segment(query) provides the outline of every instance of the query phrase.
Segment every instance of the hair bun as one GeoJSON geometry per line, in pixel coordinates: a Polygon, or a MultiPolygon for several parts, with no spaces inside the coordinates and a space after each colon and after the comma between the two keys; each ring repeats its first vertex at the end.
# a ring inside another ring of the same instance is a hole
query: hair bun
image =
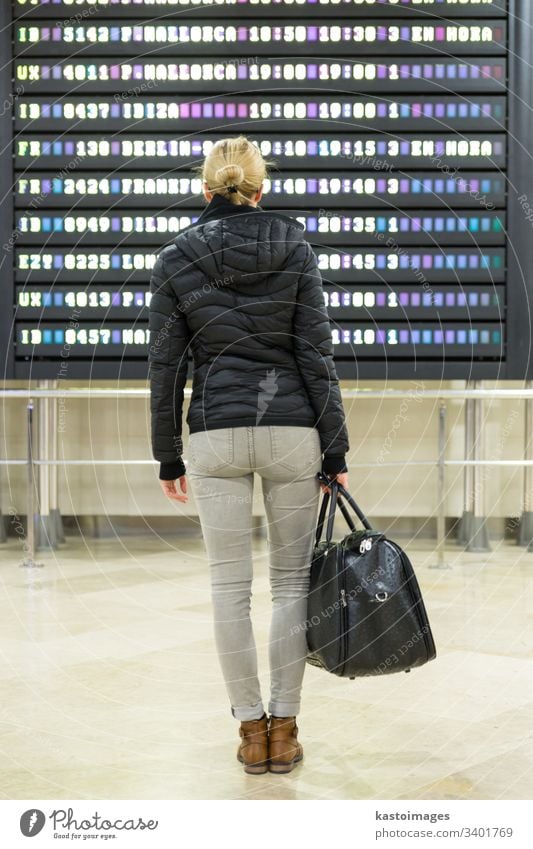
{"type": "Polygon", "coordinates": [[[201,167],[193,169],[201,174],[204,189],[213,194],[217,194],[232,203],[239,205],[253,204],[257,194],[261,189],[267,173],[267,166],[277,163],[268,161],[263,158],[258,144],[248,139],[242,135],[218,139],[211,147],[201,167]]]}
{"type": "Polygon", "coordinates": [[[244,170],[239,164],[227,164],[217,169],[215,173],[215,178],[218,185],[240,185],[244,180],[244,170]]]}

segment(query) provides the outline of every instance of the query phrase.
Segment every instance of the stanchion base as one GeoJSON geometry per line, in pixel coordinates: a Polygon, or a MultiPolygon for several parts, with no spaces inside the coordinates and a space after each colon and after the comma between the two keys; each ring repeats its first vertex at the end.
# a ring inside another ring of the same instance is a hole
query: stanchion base
{"type": "Polygon", "coordinates": [[[533,543],[533,512],[528,511],[522,514],[520,521],[517,543],[520,546],[531,546],[533,543]]]}
{"type": "Polygon", "coordinates": [[[7,540],[6,519],[0,511],[0,543],[5,543],[7,540]]]}
{"type": "Polygon", "coordinates": [[[472,511],[464,511],[458,523],[457,535],[456,539],[458,544],[464,546],[471,537],[471,528],[473,516],[472,511]]]}
{"type": "Polygon", "coordinates": [[[20,564],[19,565],[20,567],[29,568],[34,568],[38,567],[39,568],[44,567],[44,565],[46,564],[37,562],[30,558],[25,560],[20,564]]]}
{"type": "Polygon", "coordinates": [[[466,550],[470,552],[488,552],[492,550],[489,541],[486,517],[473,516],[471,520],[470,529],[470,537],[466,545],[466,550]]]}
{"type": "Polygon", "coordinates": [[[53,516],[49,515],[40,515],[37,527],[37,550],[46,550],[58,548],[59,543],[57,537],[56,526],[56,522],[53,516]]]}
{"type": "Polygon", "coordinates": [[[55,528],[56,539],[58,543],[66,543],[63,525],[62,518],[61,514],[58,508],[52,508],[50,511],[50,519],[54,522],[55,528]]]}

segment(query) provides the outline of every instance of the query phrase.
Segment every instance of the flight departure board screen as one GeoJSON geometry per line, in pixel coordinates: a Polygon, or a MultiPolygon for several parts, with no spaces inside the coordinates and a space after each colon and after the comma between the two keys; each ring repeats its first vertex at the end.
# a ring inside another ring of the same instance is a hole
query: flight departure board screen
{"type": "Polygon", "coordinates": [[[8,256],[12,267],[12,350],[14,376],[56,377],[66,348],[72,377],[143,377],[147,376],[149,280],[159,250],[199,216],[205,204],[195,169],[219,138],[244,132],[275,165],[266,183],[261,207],[286,213],[302,221],[321,268],[339,376],[344,378],[509,376],[509,309],[513,282],[509,278],[508,166],[511,154],[508,89],[512,0],[235,0],[14,0],[12,5],[13,227],[8,256]]]}

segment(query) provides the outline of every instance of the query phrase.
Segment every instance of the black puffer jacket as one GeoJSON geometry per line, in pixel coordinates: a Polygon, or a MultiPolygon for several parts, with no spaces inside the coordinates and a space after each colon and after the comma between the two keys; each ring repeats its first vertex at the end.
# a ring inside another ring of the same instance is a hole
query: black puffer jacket
{"type": "Polygon", "coordinates": [[[182,421],[183,390],[186,382],[188,352],[192,354],[194,367],[192,393],[187,419],[189,433],[207,429],[256,425],[317,426],[320,436],[325,474],[346,472],[345,453],[350,449],[342,402],[334,363],[330,323],[324,301],[321,277],[313,250],[303,235],[303,225],[286,215],[256,207],[236,205],[216,194],[196,223],[182,230],[172,243],[160,251],[151,278],[149,366],[150,370],[152,448],[154,458],[161,463],[159,478],[172,481],[186,472],[183,462],[182,421]]]}

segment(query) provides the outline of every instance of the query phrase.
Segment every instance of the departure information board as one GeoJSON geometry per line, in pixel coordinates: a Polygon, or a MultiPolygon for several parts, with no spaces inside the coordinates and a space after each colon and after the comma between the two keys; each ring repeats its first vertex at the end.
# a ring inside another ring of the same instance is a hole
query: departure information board
{"type": "MultiPolygon", "coordinates": [[[[521,0],[289,0],[14,0],[11,11],[13,67],[6,96],[13,119],[12,157],[13,217],[9,238],[4,225],[4,275],[13,312],[8,329],[11,376],[58,377],[63,359],[68,359],[69,377],[143,377],[147,376],[149,279],[158,251],[198,217],[205,204],[195,169],[217,139],[243,132],[277,165],[266,183],[261,207],[288,213],[303,222],[321,267],[339,377],[454,378],[524,376],[524,355],[515,347],[513,316],[522,315],[530,281],[510,278],[510,234],[516,214],[509,211],[509,171],[517,136],[510,124],[509,84],[514,20],[521,0]]],[[[511,252],[517,265],[519,221],[511,252]]]]}

